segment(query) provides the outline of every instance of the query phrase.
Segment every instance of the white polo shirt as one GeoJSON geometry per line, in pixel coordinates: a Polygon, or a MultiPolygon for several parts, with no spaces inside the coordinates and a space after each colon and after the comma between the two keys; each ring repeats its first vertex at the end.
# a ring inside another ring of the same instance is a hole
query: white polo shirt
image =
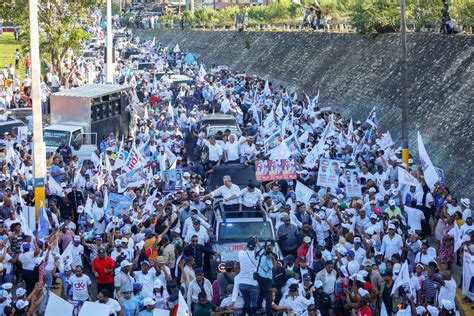
{"type": "Polygon", "coordinates": [[[232,205],[239,204],[240,202],[240,190],[238,186],[234,184],[232,184],[230,188],[224,185],[220,187],[216,190],[211,193],[212,197],[221,196],[225,199],[229,198],[230,196],[235,195],[235,198],[232,199],[224,202],[224,205],[232,205]]]}
{"type": "Polygon", "coordinates": [[[203,144],[207,146],[209,150],[209,160],[213,162],[218,162],[223,153],[222,147],[216,143],[215,145],[212,145],[209,141],[205,140],[204,139],[203,144]]]}

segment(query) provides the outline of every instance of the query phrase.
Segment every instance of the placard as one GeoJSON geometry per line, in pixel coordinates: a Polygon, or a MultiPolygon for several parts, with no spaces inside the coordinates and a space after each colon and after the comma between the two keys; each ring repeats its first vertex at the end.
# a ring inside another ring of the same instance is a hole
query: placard
{"type": "Polygon", "coordinates": [[[297,179],[297,167],[296,163],[294,159],[283,159],[279,160],[256,160],[256,180],[260,182],[276,180],[292,180],[297,179]]]}
{"type": "Polygon", "coordinates": [[[318,172],[317,185],[323,187],[330,187],[337,188],[339,181],[339,174],[341,161],[324,158],[320,159],[319,168],[318,172]]]}

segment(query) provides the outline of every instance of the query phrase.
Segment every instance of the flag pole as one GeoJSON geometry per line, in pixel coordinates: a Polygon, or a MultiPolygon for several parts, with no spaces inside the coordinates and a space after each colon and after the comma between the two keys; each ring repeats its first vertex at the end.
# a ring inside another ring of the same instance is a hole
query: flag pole
{"type": "Polygon", "coordinates": [[[32,73],[32,81],[31,85],[32,89],[32,105],[33,127],[34,182],[35,190],[35,199],[36,219],[38,219],[40,205],[45,203],[45,191],[46,161],[46,149],[43,140],[42,112],[41,103],[40,83],[41,67],[39,47],[39,35],[38,12],[38,0],[29,0],[30,38],[30,50],[32,73]]]}
{"type": "Polygon", "coordinates": [[[401,84],[402,96],[401,100],[402,114],[401,118],[402,142],[402,161],[408,165],[409,165],[409,151],[408,128],[408,102],[407,79],[407,55],[406,32],[406,0],[401,0],[401,63],[401,84]]]}

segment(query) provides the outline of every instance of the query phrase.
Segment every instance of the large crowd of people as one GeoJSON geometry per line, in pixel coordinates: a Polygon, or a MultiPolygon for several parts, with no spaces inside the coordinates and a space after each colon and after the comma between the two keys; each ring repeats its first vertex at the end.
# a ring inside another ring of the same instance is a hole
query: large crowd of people
{"type": "MultiPolygon", "coordinates": [[[[0,145],[1,172],[0,205],[0,315],[32,315],[45,312],[54,289],[78,307],[90,300],[110,306],[109,315],[134,316],[153,315],[154,309],[173,310],[184,308],[194,315],[364,315],[455,315],[456,282],[453,276],[453,265],[463,263],[463,291],[466,304],[474,299],[473,263],[474,253],[474,229],[469,198],[454,196],[444,178],[433,184],[426,181],[422,165],[412,156],[407,163],[402,161],[402,152],[378,126],[376,111],[372,111],[366,121],[359,121],[328,110],[319,104],[319,94],[314,98],[254,76],[214,65],[206,67],[191,53],[152,41],[143,41],[129,35],[122,47],[134,46],[140,49],[139,61],[154,62],[155,70],[137,71],[137,63],[118,57],[113,82],[130,86],[129,105],[132,121],[129,141],[116,134],[104,135],[91,164],[79,162],[66,142],[62,144],[51,158],[46,189],[46,204],[41,208],[38,227],[29,227],[22,210],[35,204],[31,134],[26,141],[17,141],[14,135],[5,135],[0,145]],[[272,222],[276,240],[260,240],[258,234],[245,237],[246,247],[238,252],[238,261],[226,261],[218,271],[211,263],[222,255],[211,248],[218,202],[223,202],[223,212],[239,212],[238,216],[253,216],[260,208],[272,222]],[[295,178],[248,182],[243,189],[232,183],[231,176],[223,176],[222,185],[209,187],[206,180],[219,165],[240,164],[242,168],[254,168],[258,163],[283,160],[295,162],[295,178]],[[212,113],[233,115],[239,124],[241,136],[227,129],[211,134],[201,118],[212,113]],[[138,185],[119,183],[128,172],[127,159],[132,155],[138,155],[145,179],[138,185]],[[192,78],[187,84],[173,85],[169,74],[154,80],[153,71],[170,71],[192,78]],[[131,200],[129,208],[115,209],[109,205],[112,194],[131,200]],[[163,173],[170,170],[182,170],[182,178],[172,182],[163,173]],[[320,176],[328,169],[327,186],[320,186],[320,176]],[[413,185],[402,184],[401,175],[412,180],[413,185]]],[[[72,84],[53,75],[44,84],[47,91],[57,91],[91,82],[104,83],[103,60],[89,61],[72,55],[63,65],[71,70],[72,84]]],[[[4,111],[11,106],[3,103],[4,111]]]]}

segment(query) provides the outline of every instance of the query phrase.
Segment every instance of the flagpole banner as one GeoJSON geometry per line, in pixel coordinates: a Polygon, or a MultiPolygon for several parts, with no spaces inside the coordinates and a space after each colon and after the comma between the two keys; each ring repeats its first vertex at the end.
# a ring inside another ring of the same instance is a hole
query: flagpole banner
{"type": "Polygon", "coordinates": [[[278,131],[269,136],[264,142],[264,147],[266,151],[269,151],[280,146],[280,145],[283,141],[283,140],[280,129],[278,131]]]}
{"type": "Polygon", "coordinates": [[[320,160],[317,181],[317,185],[323,187],[328,187],[337,188],[339,181],[339,173],[341,161],[324,158],[320,160]]]}
{"type": "Polygon", "coordinates": [[[69,316],[73,315],[74,305],[63,299],[52,292],[50,290],[49,294],[49,298],[47,303],[45,312],[44,316],[55,316],[60,315],[69,316]]]}
{"type": "Polygon", "coordinates": [[[301,156],[302,154],[301,148],[300,148],[298,139],[297,138],[295,134],[294,134],[284,140],[287,146],[289,149],[291,157],[296,158],[301,156]]]}
{"type": "Polygon", "coordinates": [[[106,206],[105,212],[107,216],[116,216],[120,215],[123,210],[127,211],[131,209],[133,204],[133,198],[129,196],[121,195],[123,194],[110,193],[108,198],[107,207],[106,206]],[[113,209],[113,214],[112,211],[112,207],[113,209]]]}
{"type": "Polygon", "coordinates": [[[297,200],[306,203],[304,204],[309,204],[309,202],[311,198],[314,194],[314,191],[310,189],[310,188],[303,184],[298,181],[297,182],[295,188],[295,193],[297,200]]]}
{"type": "Polygon", "coordinates": [[[419,183],[418,180],[407,171],[404,169],[400,167],[397,167],[398,173],[398,179],[400,184],[406,184],[404,185],[414,186],[418,187],[419,183]]]}
{"type": "Polygon", "coordinates": [[[163,188],[163,192],[175,192],[180,190],[183,186],[183,184],[182,169],[169,169],[171,170],[162,171],[162,175],[163,183],[162,182],[163,188]]]}
{"type": "Polygon", "coordinates": [[[79,312],[79,316],[109,316],[110,306],[105,304],[94,302],[85,301],[81,308],[79,312]]]}
{"type": "Polygon", "coordinates": [[[424,143],[421,135],[418,131],[418,138],[417,136],[418,143],[419,157],[421,162],[421,166],[423,171],[424,178],[426,183],[430,189],[433,189],[435,185],[439,180],[438,175],[435,168],[432,163],[424,145],[424,143]]]}
{"type": "Polygon", "coordinates": [[[446,182],[444,170],[440,168],[436,167],[434,167],[438,175],[439,181],[441,181],[444,187],[445,184],[446,186],[446,182]]]}
{"type": "Polygon", "coordinates": [[[138,168],[131,171],[121,175],[117,177],[118,192],[123,193],[127,188],[134,187],[138,187],[142,185],[142,184],[146,182],[146,176],[145,172],[143,168],[138,168]]]}
{"type": "Polygon", "coordinates": [[[357,169],[346,169],[344,172],[344,176],[345,190],[347,197],[362,197],[361,186],[360,182],[359,173],[357,169]]]}
{"type": "Polygon", "coordinates": [[[256,180],[260,182],[270,181],[275,180],[292,180],[297,179],[297,167],[296,163],[294,159],[279,159],[275,160],[256,160],[256,180]]]}

